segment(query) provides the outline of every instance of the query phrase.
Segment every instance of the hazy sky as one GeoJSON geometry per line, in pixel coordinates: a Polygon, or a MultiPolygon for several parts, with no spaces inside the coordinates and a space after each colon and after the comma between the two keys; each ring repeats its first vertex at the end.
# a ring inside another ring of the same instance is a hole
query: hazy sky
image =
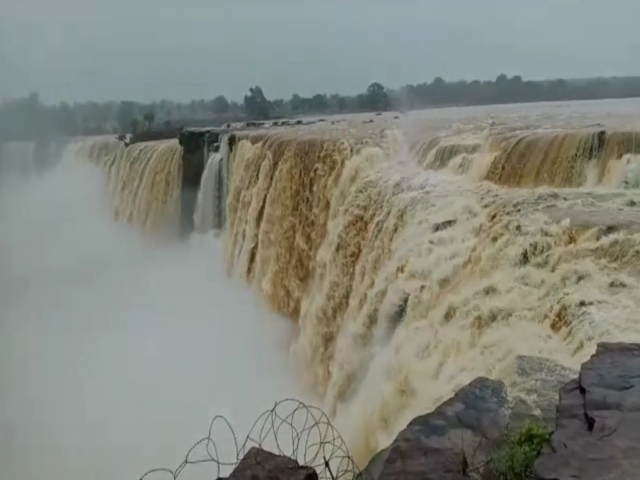
{"type": "Polygon", "coordinates": [[[390,87],[429,80],[438,75],[448,79],[492,78],[502,72],[536,78],[640,74],[640,39],[635,21],[640,14],[640,1],[625,0],[221,0],[0,0],[0,98],[25,94],[30,90],[38,90],[45,101],[130,98],[135,100],[211,98],[219,93],[238,100],[251,84],[260,84],[269,98],[323,92],[353,93],[362,91],[374,79],[390,87]]]}

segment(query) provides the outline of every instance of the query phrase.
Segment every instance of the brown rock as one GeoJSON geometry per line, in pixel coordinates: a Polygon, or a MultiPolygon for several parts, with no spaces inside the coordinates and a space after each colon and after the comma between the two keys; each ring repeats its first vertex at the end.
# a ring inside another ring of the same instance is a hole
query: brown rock
{"type": "Polygon", "coordinates": [[[579,378],[571,381],[561,388],[557,414],[557,426],[551,440],[551,448],[535,462],[535,475],[538,480],[566,480],[579,478],[583,480],[640,479],[640,344],[601,343],[592,357],[582,365],[579,378]]]}
{"type": "Polygon", "coordinates": [[[509,408],[505,385],[500,381],[479,377],[463,388],[432,412],[413,419],[388,448],[378,453],[361,474],[360,479],[368,480],[461,480],[470,478],[474,467],[483,465],[494,442],[500,439],[504,434],[508,425],[509,415],[509,408]]]}
{"type": "Polygon", "coordinates": [[[274,454],[256,447],[252,447],[246,454],[235,469],[231,473],[227,480],[318,480],[318,476],[315,470],[310,467],[300,466],[295,460],[288,457],[274,454]]]}

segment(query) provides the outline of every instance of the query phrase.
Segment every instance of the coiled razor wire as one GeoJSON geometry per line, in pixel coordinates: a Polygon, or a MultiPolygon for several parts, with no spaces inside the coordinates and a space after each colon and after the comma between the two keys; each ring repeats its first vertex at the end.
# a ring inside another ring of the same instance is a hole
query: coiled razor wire
{"type": "MultiPolygon", "coordinates": [[[[312,467],[317,473],[320,479],[339,480],[352,480],[360,473],[358,467],[350,456],[345,442],[323,411],[316,407],[307,405],[296,399],[285,399],[275,403],[273,407],[260,415],[253,425],[242,444],[238,444],[237,437],[230,423],[224,416],[218,415],[211,421],[208,434],[197,442],[189,449],[183,462],[174,470],[163,468],[153,469],[144,474],[140,480],[167,479],[177,480],[188,466],[200,464],[211,464],[214,470],[209,478],[220,478],[223,468],[230,470],[238,465],[248,451],[254,446],[274,454],[281,455],[297,461],[300,466],[312,467]],[[230,432],[235,452],[228,458],[221,458],[219,446],[214,437],[214,428],[221,424],[230,432]]],[[[291,469],[291,464],[283,460],[283,467],[291,469]]]]}

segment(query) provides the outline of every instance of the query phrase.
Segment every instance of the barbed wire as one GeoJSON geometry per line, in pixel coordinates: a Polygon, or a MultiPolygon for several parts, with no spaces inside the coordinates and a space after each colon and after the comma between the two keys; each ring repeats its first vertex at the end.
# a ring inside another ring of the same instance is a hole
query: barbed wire
{"type": "MultiPolygon", "coordinates": [[[[275,403],[272,408],[262,413],[256,420],[242,443],[238,443],[237,436],[230,423],[223,415],[217,415],[212,419],[207,436],[199,440],[189,449],[183,462],[174,470],[159,468],[150,470],[143,475],[140,480],[170,479],[177,480],[189,465],[209,464],[213,466],[215,477],[208,478],[220,478],[223,470],[230,470],[236,467],[251,448],[257,447],[266,451],[295,460],[301,466],[311,467],[317,472],[319,479],[338,480],[351,480],[361,473],[349,453],[345,442],[324,412],[319,408],[307,405],[296,399],[288,398],[275,403]],[[221,443],[216,441],[214,429],[221,424],[230,434],[231,446],[234,451],[228,458],[221,458],[221,443]]],[[[282,459],[282,468],[293,468],[292,462],[282,459]]]]}

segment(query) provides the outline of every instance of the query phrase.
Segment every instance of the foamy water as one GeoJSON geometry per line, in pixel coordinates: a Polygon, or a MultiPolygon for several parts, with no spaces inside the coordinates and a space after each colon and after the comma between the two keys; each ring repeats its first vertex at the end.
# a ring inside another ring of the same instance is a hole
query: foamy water
{"type": "MultiPolygon", "coordinates": [[[[323,405],[340,427],[358,464],[364,466],[374,453],[385,447],[413,417],[431,410],[478,375],[499,378],[509,385],[515,380],[513,366],[518,355],[537,355],[575,369],[592,354],[598,341],[640,341],[638,281],[640,238],[638,233],[640,193],[604,185],[567,189],[512,189],[449,172],[434,172],[420,167],[420,158],[407,158],[395,131],[366,143],[355,136],[342,141],[335,135],[273,135],[243,139],[232,152],[225,251],[229,270],[252,284],[273,310],[283,313],[301,326],[291,354],[302,369],[301,382],[324,398],[323,405]]],[[[569,133],[550,154],[548,137],[535,134],[527,150],[534,156],[505,154],[475,159],[502,173],[508,163],[518,178],[521,167],[542,165],[542,176],[552,185],[581,177],[598,158],[580,144],[594,137],[588,133],[569,133]],[[547,152],[544,162],[535,164],[536,151],[547,152]]],[[[634,148],[633,142],[616,143],[634,148]]]]}
{"type": "MultiPolygon", "coordinates": [[[[0,387],[0,461],[5,479],[135,479],[154,467],[176,468],[193,442],[206,435],[212,416],[226,414],[240,436],[245,435],[255,418],[276,400],[289,396],[299,397],[287,358],[292,322],[267,313],[245,286],[226,278],[220,246],[214,238],[195,238],[188,244],[159,245],[143,239],[130,227],[113,222],[103,175],[92,166],[66,163],[52,173],[25,183],[12,179],[0,186],[0,387]]],[[[210,478],[216,471],[205,466],[184,472],[184,479],[210,478]]]]}
{"type": "Polygon", "coordinates": [[[343,125],[244,134],[232,151],[212,156],[203,177],[195,214],[196,233],[187,244],[161,235],[178,225],[180,149],[175,141],[151,142],[126,148],[110,139],[91,140],[74,149],[76,158],[89,158],[99,169],[77,163],[25,187],[2,189],[2,225],[17,225],[2,232],[3,292],[2,382],[16,387],[6,397],[11,425],[3,439],[14,472],[24,472],[26,454],[61,472],[80,461],[82,476],[132,477],[153,466],[177,466],[187,446],[205,433],[209,416],[232,411],[240,431],[275,399],[290,395],[313,395],[336,423],[360,466],[391,441],[413,416],[429,411],[479,374],[514,382],[513,364],[518,355],[538,355],[575,369],[593,352],[598,341],[639,341],[640,197],[638,175],[637,109],[627,103],[583,103],[421,111],[394,121],[387,115],[363,126],[360,115],[343,125]],[[224,218],[222,245],[210,229],[224,218]],[[93,457],[74,455],[74,445],[85,445],[83,452],[101,452],[93,457]],[[40,444],[58,445],[55,456],[40,444]],[[251,284],[251,295],[237,282],[251,284]],[[568,124],[581,130],[559,129],[568,124]]]}

